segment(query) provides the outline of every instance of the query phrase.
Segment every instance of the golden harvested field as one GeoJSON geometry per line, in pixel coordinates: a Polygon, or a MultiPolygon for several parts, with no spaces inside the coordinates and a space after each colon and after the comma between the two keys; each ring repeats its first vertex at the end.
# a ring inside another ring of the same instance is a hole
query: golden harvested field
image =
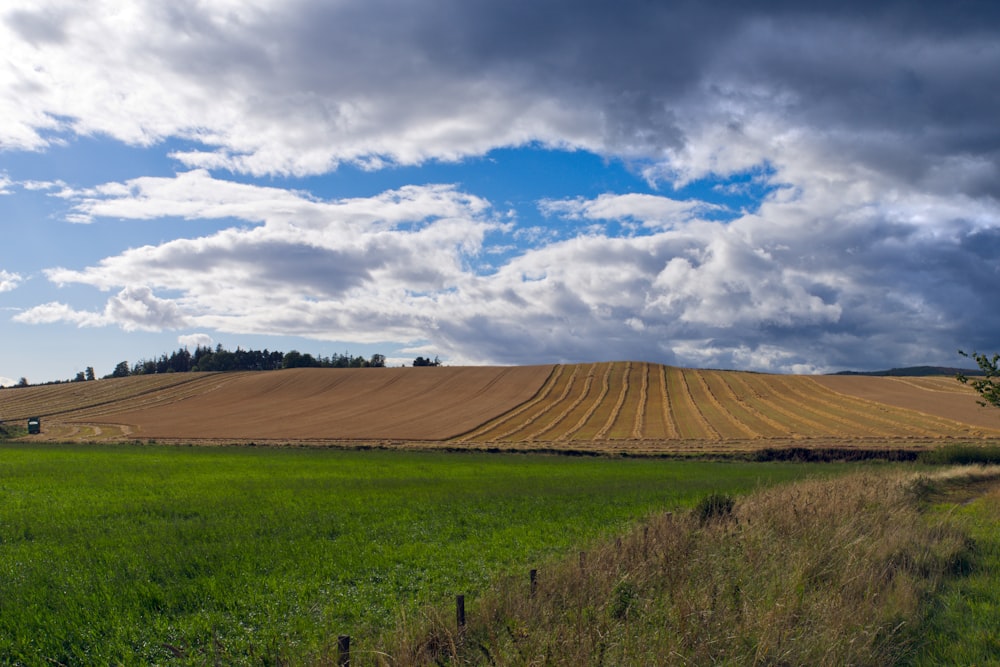
{"type": "Polygon", "coordinates": [[[43,435],[30,437],[54,440],[225,443],[420,445],[475,449],[566,450],[649,454],[673,452],[727,452],[789,446],[922,449],[939,443],[1000,440],[1000,410],[980,407],[972,390],[947,377],[903,378],[852,376],[782,376],[740,372],[685,369],[640,362],[514,367],[454,367],[375,369],[296,369],[280,371],[143,376],[0,391],[0,418],[10,422],[43,416],[43,435]]]}

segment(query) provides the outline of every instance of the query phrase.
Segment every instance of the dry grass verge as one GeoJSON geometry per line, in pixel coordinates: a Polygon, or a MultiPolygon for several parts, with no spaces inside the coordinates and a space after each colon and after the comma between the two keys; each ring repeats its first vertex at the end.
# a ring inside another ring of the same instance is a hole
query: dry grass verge
{"type": "MultiPolygon", "coordinates": [[[[382,664],[523,665],[706,665],[892,665],[907,659],[913,653],[924,602],[946,574],[961,569],[971,545],[960,531],[921,514],[921,499],[929,487],[969,479],[969,472],[917,477],[911,473],[881,471],[826,481],[811,481],[767,490],[734,501],[716,497],[690,512],[661,515],[615,542],[594,547],[583,556],[539,569],[537,587],[530,591],[528,579],[503,581],[470,605],[467,626],[459,633],[453,610],[429,612],[417,622],[405,623],[379,659],[382,664]]],[[[998,469],[979,468],[975,475],[998,479],[998,469]]]]}

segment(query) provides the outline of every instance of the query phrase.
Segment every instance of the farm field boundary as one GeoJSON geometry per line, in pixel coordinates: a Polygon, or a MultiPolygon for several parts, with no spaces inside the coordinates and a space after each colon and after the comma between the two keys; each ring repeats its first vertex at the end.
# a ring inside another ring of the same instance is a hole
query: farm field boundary
{"type": "Polygon", "coordinates": [[[246,444],[570,452],[644,455],[744,453],[777,448],[903,448],[919,450],[956,442],[1000,443],[1000,412],[979,407],[974,391],[948,378],[902,378],[855,376],[786,376],[730,371],[686,369],[639,362],[610,362],[586,364],[514,367],[458,367],[378,369],[294,369],[283,371],[149,376],[0,391],[0,418],[5,420],[41,416],[46,420],[41,439],[88,442],[125,441],[206,444],[246,444]]]}

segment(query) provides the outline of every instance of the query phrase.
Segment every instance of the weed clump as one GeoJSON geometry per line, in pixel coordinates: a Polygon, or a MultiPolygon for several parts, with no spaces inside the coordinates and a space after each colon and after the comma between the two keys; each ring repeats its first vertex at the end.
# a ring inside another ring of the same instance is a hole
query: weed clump
{"type": "Polygon", "coordinates": [[[635,584],[629,581],[621,581],[613,589],[609,606],[609,612],[612,618],[619,620],[625,619],[633,608],[639,599],[639,592],[635,584]]]}
{"type": "Polygon", "coordinates": [[[693,511],[700,525],[704,526],[713,521],[723,520],[732,516],[733,511],[735,504],[735,500],[733,496],[716,492],[704,497],[698,502],[693,511]]]}

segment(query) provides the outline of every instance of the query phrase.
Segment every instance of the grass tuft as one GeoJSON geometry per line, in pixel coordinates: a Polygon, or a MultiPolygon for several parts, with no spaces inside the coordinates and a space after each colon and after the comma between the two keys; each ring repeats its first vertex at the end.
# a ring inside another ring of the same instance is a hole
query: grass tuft
{"type": "Polygon", "coordinates": [[[695,507],[693,511],[698,520],[700,526],[704,526],[711,522],[726,519],[732,516],[735,500],[733,496],[727,494],[717,493],[712,493],[700,500],[695,507]]]}

